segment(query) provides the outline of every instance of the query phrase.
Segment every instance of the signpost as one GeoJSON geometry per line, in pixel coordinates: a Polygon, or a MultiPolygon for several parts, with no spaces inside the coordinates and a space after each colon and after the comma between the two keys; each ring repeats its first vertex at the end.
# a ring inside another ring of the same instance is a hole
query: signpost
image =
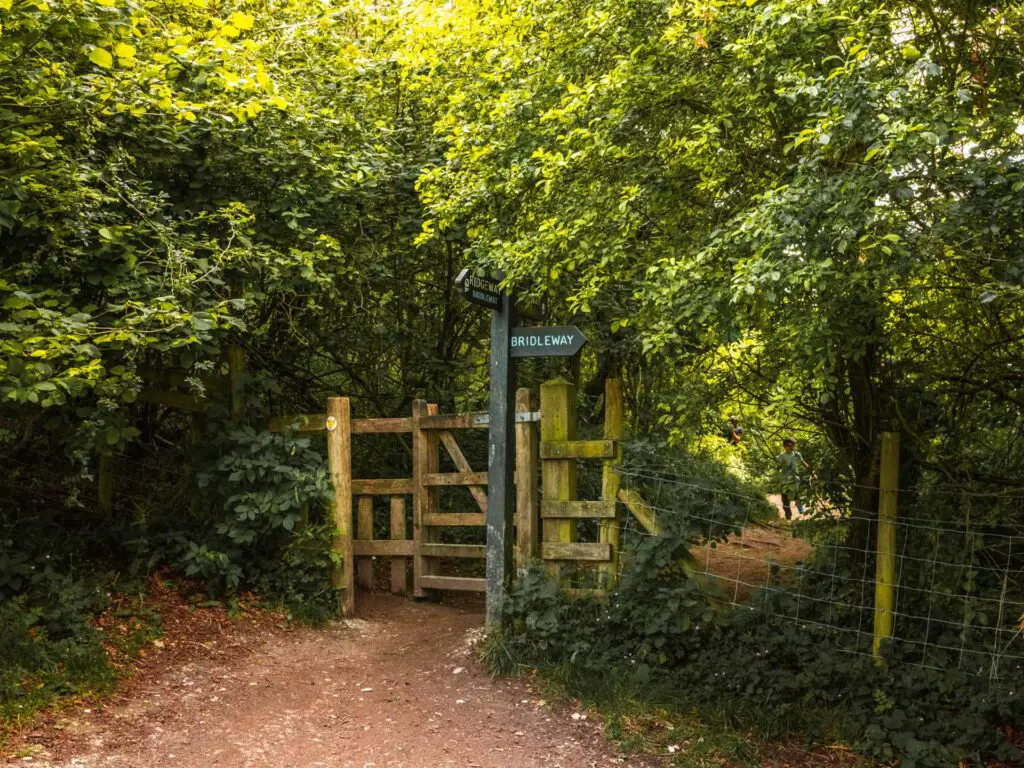
{"type": "Polygon", "coordinates": [[[519,328],[512,332],[510,343],[510,356],[514,358],[525,357],[574,356],[581,350],[587,340],[580,330],[574,326],[519,328]]]}
{"type": "Polygon", "coordinates": [[[499,286],[503,276],[485,277],[464,268],[456,278],[456,287],[468,301],[487,307],[492,310],[491,326],[489,427],[486,583],[486,624],[495,628],[500,622],[505,589],[511,574],[514,512],[515,424],[514,404],[511,399],[516,388],[515,359],[522,357],[569,356],[577,354],[587,341],[576,326],[557,327],[515,328],[517,314],[514,297],[499,286]]]}
{"type": "Polygon", "coordinates": [[[513,398],[516,388],[516,368],[509,360],[510,337],[515,319],[514,297],[504,294],[500,309],[493,310],[491,319],[490,384],[488,460],[488,481],[486,577],[486,625],[494,627],[500,624],[503,596],[511,574],[514,508],[515,435],[513,398]]]}

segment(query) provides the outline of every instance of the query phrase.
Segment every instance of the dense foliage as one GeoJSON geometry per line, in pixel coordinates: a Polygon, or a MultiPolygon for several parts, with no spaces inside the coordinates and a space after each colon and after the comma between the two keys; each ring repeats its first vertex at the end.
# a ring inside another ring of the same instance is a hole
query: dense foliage
{"type": "MultiPolygon", "coordinates": [[[[665,356],[686,366],[678,384],[702,381],[697,393],[667,396],[684,414],[703,403],[709,389],[760,416],[807,426],[825,435],[848,477],[866,487],[877,485],[877,435],[882,428],[904,428],[921,463],[952,478],[1017,484],[1021,457],[1015,448],[1020,404],[1013,392],[1019,374],[1022,156],[1022,8],[1019,3],[829,2],[603,2],[583,4],[543,1],[523,4],[490,36],[463,32],[479,22],[471,17],[453,20],[451,36],[429,49],[445,79],[447,162],[424,175],[421,187],[439,228],[466,228],[475,258],[500,264],[518,280],[536,276],[612,338],[597,353],[620,359],[640,335],[656,380],[665,356]],[[975,453],[982,432],[991,451],[986,460],[975,453]]],[[[869,488],[857,502],[871,508],[869,488]]]]}
{"type": "MultiPolygon", "coordinates": [[[[1003,728],[1024,719],[1024,695],[1020,689],[1021,665],[971,651],[982,646],[968,644],[968,664],[921,647],[922,626],[907,627],[885,646],[882,665],[871,655],[871,606],[858,610],[854,596],[830,594],[836,564],[818,556],[809,563],[798,585],[777,578],[744,609],[728,608],[722,586],[692,567],[692,551],[719,542],[749,518],[750,511],[729,495],[729,486],[701,490],[676,488],[662,495],[662,537],[637,537],[626,550],[631,568],[606,600],[569,598],[540,566],[519,580],[505,608],[503,631],[489,638],[485,656],[493,671],[506,674],[532,667],[565,684],[569,693],[614,709],[624,697],[680,711],[696,711],[713,723],[755,730],[762,738],[799,737],[827,744],[839,739],[885,764],[898,759],[901,766],[981,765],[990,760],[1019,761],[1023,756],[1003,728]]],[[[941,647],[942,639],[933,635],[932,642],[941,647]]]]}
{"type": "Polygon", "coordinates": [[[842,632],[791,620],[796,598],[783,593],[755,610],[716,616],[708,613],[699,591],[679,570],[643,571],[646,583],[663,585],[653,593],[625,583],[606,603],[566,598],[543,573],[535,571],[519,583],[506,609],[507,626],[503,634],[491,639],[487,654],[493,670],[507,674],[528,665],[567,683],[570,694],[612,703],[623,695],[682,711],[696,710],[714,723],[741,725],[769,738],[797,736],[826,743],[839,738],[884,763],[899,758],[901,766],[945,766],[999,759],[1014,762],[1022,756],[1006,739],[1001,727],[1024,716],[1020,691],[992,685],[988,679],[955,668],[921,667],[913,649],[908,653],[896,642],[887,651],[888,666],[879,666],[871,656],[844,647],[842,632]]]}
{"type": "MultiPolygon", "coordinates": [[[[271,436],[263,430],[271,412],[320,410],[326,393],[354,394],[358,409],[379,416],[402,411],[423,391],[449,404],[459,380],[469,392],[476,371],[465,351],[481,346],[481,317],[454,302],[451,283],[461,256],[450,241],[414,245],[422,226],[414,180],[437,151],[428,119],[405,92],[391,58],[390,9],[355,4],[333,7],[302,2],[237,3],[80,0],[33,2],[0,2],[0,214],[0,504],[0,589],[9,631],[30,633],[36,661],[6,665],[5,699],[31,687],[35,666],[60,669],[61,642],[92,653],[100,648],[88,620],[108,590],[132,591],[149,570],[169,566],[203,582],[217,596],[251,588],[311,619],[333,614],[337,603],[331,589],[323,445],[271,436]],[[110,502],[105,505],[102,476],[110,479],[110,502]]],[[[400,445],[377,460],[395,461],[400,445]]]]}
{"type": "MultiPolygon", "coordinates": [[[[1024,533],[1021,399],[1024,151],[1024,5],[1016,0],[594,0],[339,2],[290,0],[0,0],[0,613],[15,672],[0,682],[9,702],[28,690],[34,668],[67,669],[96,655],[89,620],[111,587],[133,590],[152,569],[170,567],[201,580],[215,596],[253,588],[313,619],[332,611],[326,481],[321,443],[265,433],[268,415],[321,411],[327,394],[352,395],[357,416],[408,415],[411,400],[424,396],[447,410],[479,408],[485,395],[486,317],[453,294],[452,278],[462,266],[501,267],[520,294],[547,297],[551,322],[576,322],[592,340],[579,361],[523,363],[523,384],[562,374],[581,385],[583,418],[599,422],[604,378],[622,377],[631,432],[653,438],[636,466],[687,477],[721,494],[661,499],[680,515],[666,542],[638,548],[619,613],[596,619],[590,604],[564,605],[539,582],[516,625],[528,644],[552,630],[550,662],[647,656],[689,687],[716,664],[739,676],[736,653],[783,680],[770,696],[826,705],[812,677],[865,680],[895,703],[918,685],[936,695],[957,680],[902,678],[800,645],[807,657],[754,656],[770,628],[727,617],[685,567],[684,549],[710,532],[686,516],[710,502],[723,536],[762,514],[760,481],[771,477],[780,434],[797,433],[830,507],[854,513],[845,543],[862,552],[877,508],[879,433],[901,431],[904,512],[928,522],[981,526],[969,543],[920,537],[904,553],[953,565],[939,572],[910,567],[903,583],[944,592],[940,610],[968,607],[961,643],[992,622],[985,601],[1024,593],[1024,553],[1004,546],[1024,533]],[[748,426],[744,445],[734,450],[716,437],[730,411],[748,426]],[[655,602],[669,607],[657,618],[640,609],[655,602]],[[563,639],[585,650],[563,656],[563,639]]],[[[878,757],[913,752],[889,734],[902,728],[884,703],[850,733],[878,757]]],[[[404,473],[408,450],[397,441],[385,448],[358,446],[354,462],[380,476],[404,473]]],[[[991,754],[992,742],[972,736],[960,746],[910,728],[931,755],[991,754]]],[[[1009,712],[971,697],[969,734],[1009,712]]]]}

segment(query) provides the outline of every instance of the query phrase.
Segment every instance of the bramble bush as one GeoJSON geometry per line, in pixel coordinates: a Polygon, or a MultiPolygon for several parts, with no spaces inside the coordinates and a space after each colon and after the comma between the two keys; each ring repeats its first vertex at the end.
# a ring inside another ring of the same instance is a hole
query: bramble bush
{"type": "Polygon", "coordinates": [[[236,594],[240,589],[252,589],[267,601],[284,603],[294,615],[307,620],[321,620],[336,614],[337,597],[329,582],[333,562],[330,546],[334,525],[327,508],[333,495],[322,451],[311,447],[309,439],[271,433],[246,427],[217,430],[212,438],[203,444],[196,461],[203,469],[194,476],[198,494],[187,527],[177,520],[168,528],[166,540],[173,542],[170,564],[185,575],[202,581],[212,596],[236,594]]]}
{"type": "Polygon", "coordinates": [[[32,529],[14,524],[13,520],[6,519],[0,533],[0,722],[15,722],[61,695],[109,690],[115,677],[99,634],[89,620],[108,603],[101,575],[81,571],[57,528],[45,520],[38,520],[32,529]]]}
{"type": "MultiPolygon", "coordinates": [[[[944,670],[921,666],[912,656],[917,652],[894,642],[886,650],[886,665],[879,665],[869,656],[844,650],[840,634],[818,625],[796,623],[778,615],[770,604],[724,614],[713,611],[710,597],[679,569],[669,567],[652,574],[651,583],[676,582],[676,586],[650,589],[647,602],[637,602],[634,589],[618,590],[605,601],[569,598],[538,568],[518,583],[506,606],[504,630],[490,639],[484,654],[493,671],[507,675],[528,665],[565,681],[572,694],[610,701],[625,691],[654,705],[685,711],[695,710],[713,720],[756,731],[765,738],[799,736],[820,743],[840,737],[864,754],[885,762],[899,759],[904,768],[957,765],[964,759],[974,766],[991,759],[1020,760],[1023,754],[1004,739],[1003,726],[1024,722],[1020,678],[1000,686],[985,677],[951,668],[944,670]]],[[[792,600],[793,596],[780,592],[774,600],[792,600]]]]}

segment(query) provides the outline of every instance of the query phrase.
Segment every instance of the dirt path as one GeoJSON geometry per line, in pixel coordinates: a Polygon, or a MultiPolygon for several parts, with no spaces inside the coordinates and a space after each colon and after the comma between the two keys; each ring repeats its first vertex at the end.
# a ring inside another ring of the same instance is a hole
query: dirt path
{"type": "Polygon", "coordinates": [[[10,761],[11,766],[150,768],[227,768],[288,767],[427,768],[438,766],[526,768],[532,766],[578,768],[625,763],[606,745],[598,725],[571,711],[551,711],[522,681],[491,680],[474,659],[471,647],[483,620],[477,608],[414,603],[401,598],[360,596],[360,619],[321,630],[274,630],[246,652],[170,665],[150,678],[138,681],[125,701],[102,709],[80,709],[48,727],[62,729],[61,739],[34,734],[48,748],[10,761]]]}
{"type": "Polygon", "coordinates": [[[743,602],[759,589],[771,583],[773,565],[777,572],[776,577],[785,581],[791,578],[796,564],[808,557],[814,549],[809,542],[793,536],[789,530],[770,527],[747,526],[740,535],[734,535],[714,548],[702,547],[693,551],[694,559],[706,572],[716,577],[725,599],[734,602],[743,602]]]}

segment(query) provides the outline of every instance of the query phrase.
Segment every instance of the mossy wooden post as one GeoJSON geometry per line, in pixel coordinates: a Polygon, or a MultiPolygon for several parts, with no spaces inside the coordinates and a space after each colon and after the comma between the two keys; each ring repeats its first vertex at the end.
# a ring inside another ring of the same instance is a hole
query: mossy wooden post
{"type": "Polygon", "coordinates": [[[101,455],[98,460],[98,511],[103,518],[109,518],[113,512],[114,487],[113,460],[111,456],[101,455]]]}
{"type": "Polygon", "coordinates": [[[355,594],[352,534],[351,426],[349,397],[332,397],[328,399],[327,422],[328,467],[334,492],[333,510],[336,531],[333,546],[334,552],[341,560],[332,573],[332,586],[340,591],[340,608],[342,616],[352,616],[355,608],[355,594]]]}
{"type": "Polygon", "coordinates": [[[896,525],[899,477],[899,437],[898,433],[884,432],[881,436],[880,488],[877,533],[876,576],[873,651],[875,656],[879,657],[882,640],[892,636],[896,569],[896,525]]]}
{"type": "Polygon", "coordinates": [[[240,345],[229,345],[227,352],[230,400],[230,415],[232,422],[239,423],[243,418],[245,405],[244,390],[244,351],[240,345]]]}
{"type": "MultiPolygon", "coordinates": [[[[556,379],[541,384],[540,400],[541,410],[541,440],[545,442],[568,441],[576,439],[576,387],[567,381],[556,379]]],[[[577,489],[577,476],[576,457],[568,458],[547,458],[542,460],[542,488],[544,501],[572,501],[576,499],[577,489]]],[[[576,521],[572,519],[544,519],[542,527],[543,542],[572,543],[576,537],[576,521]]],[[[555,561],[547,564],[552,574],[557,578],[561,570],[561,565],[555,561]]]]}
{"type": "MultiPolygon", "coordinates": [[[[358,497],[358,539],[363,540],[373,540],[373,496],[363,495],[358,497]]],[[[372,590],[374,585],[373,561],[372,557],[363,556],[357,564],[357,583],[362,589],[372,590]]]]}
{"type": "MultiPolygon", "coordinates": [[[[530,561],[538,557],[539,525],[539,510],[537,488],[537,472],[539,451],[537,429],[533,421],[517,421],[515,425],[516,439],[516,523],[517,545],[517,566],[521,572],[530,561]]],[[[536,397],[529,389],[521,388],[516,393],[516,414],[531,413],[536,410],[536,397]]]]}
{"type": "MultiPolygon", "coordinates": [[[[603,461],[602,472],[602,501],[616,502],[621,484],[621,478],[617,470],[622,460],[623,414],[623,401],[620,381],[616,379],[608,379],[605,383],[605,402],[604,439],[615,441],[614,456],[603,461]]],[[[617,517],[609,519],[603,519],[600,524],[599,541],[611,545],[611,561],[600,566],[600,589],[610,590],[616,585],[618,576],[620,537],[620,523],[617,517]]]]}
{"type": "Polygon", "coordinates": [[[206,429],[206,416],[204,412],[198,411],[191,413],[189,439],[192,446],[200,445],[204,440],[206,429]]]}
{"type": "MultiPolygon", "coordinates": [[[[391,496],[390,501],[390,532],[392,541],[402,541],[406,539],[406,510],[404,496],[391,496]]],[[[395,556],[391,558],[391,592],[395,594],[405,593],[407,586],[407,558],[395,556]]]]}

